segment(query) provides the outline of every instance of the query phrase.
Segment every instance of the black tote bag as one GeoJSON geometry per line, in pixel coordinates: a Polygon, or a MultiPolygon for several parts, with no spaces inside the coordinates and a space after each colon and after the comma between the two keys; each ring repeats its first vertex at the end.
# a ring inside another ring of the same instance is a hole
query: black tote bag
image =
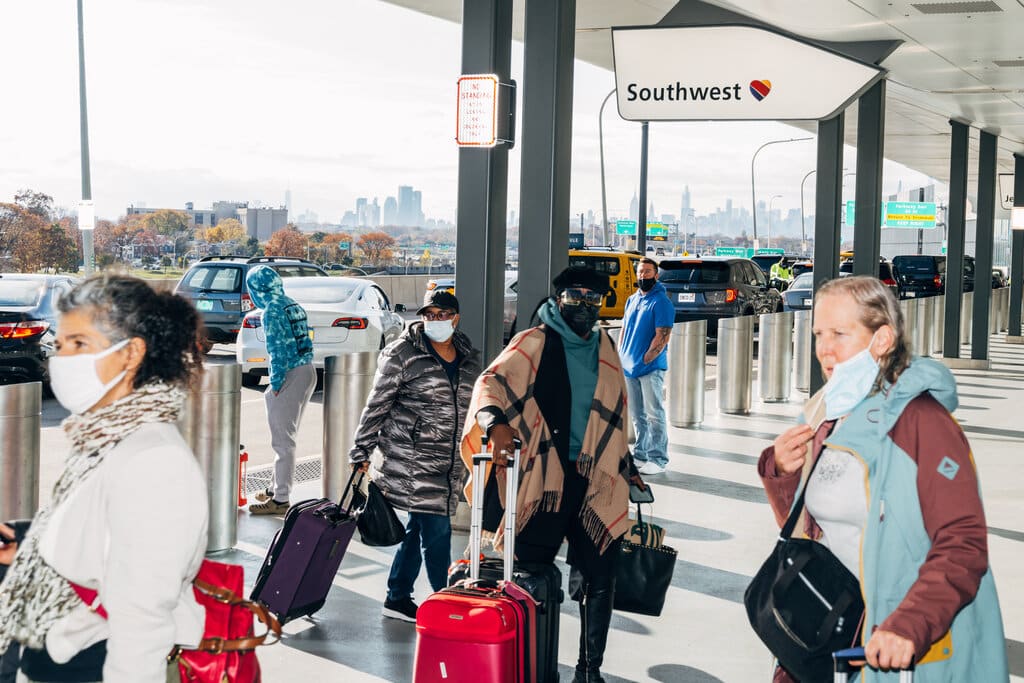
{"type": "Polygon", "coordinates": [[[362,476],[352,484],[352,509],[356,510],[357,525],[362,543],[369,546],[390,546],[402,542],[405,536],[405,529],[393,508],[373,481],[369,481],[366,495],[362,494],[360,487],[362,476]]]}
{"type": "Polygon", "coordinates": [[[677,557],[676,549],[660,544],[661,535],[657,533],[648,533],[644,525],[638,503],[637,510],[641,537],[658,545],[645,545],[623,539],[620,543],[619,554],[616,563],[616,578],[614,602],[614,610],[652,616],[660,616],[673,575],[677,557]]]}
{"type": "Polygon", "coordinates": [[[833,680],[833,652],[850,647],[857,641],[864,612],[864,606],[858,580],[827,547],[811,539],[791,538],[804,504],[806,485],[810,480],[810,473],[782,529],[776,546],[745,591],[744,602],[751,626],[782,666],[801,683],[815,683],[833,680]]]}

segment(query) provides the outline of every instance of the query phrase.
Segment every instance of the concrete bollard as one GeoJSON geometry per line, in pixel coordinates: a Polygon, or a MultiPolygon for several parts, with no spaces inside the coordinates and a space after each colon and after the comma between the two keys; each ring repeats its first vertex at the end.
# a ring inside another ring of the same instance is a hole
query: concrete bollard
{"type": "Polygon", "coordinates": [[[792,382],[794,312],[780,312],[761,315],[759,321],[759,352],[758,370],[760,399],[766,402],[779,402],[788,401],[792,382]]]}
{"type": "Polygon", "coordinates": [[[237,525],[240,425],[241,367],[238,363],[205,364],[200,383],[187,398],[179,420],[179,427],[185,440],[192,449],[206,477],[208,491],[209,519],[207,553],[232,549],[237,541],[237,525]]]}
{"type": "Polygon", "coordinates": [[[668,349],[668,376],[669,394],[668,417],[671,424],[676,427],[686,427],[700,424],[704,420],[705,406],[705,382],[707,321],[700,320],[674,324],[670,338],[668,349]]]}
{"type": "Polygon", "coordinates": [[[324,374],[322,491],[324,497],[340,502],[343,496],[343,489],[351,473],[348,457],[359,422],[362,411],[372,387],[377,364],[378,352],[361,352],[326,357],[324,374]]]}
{"type": "Polygon", "coordinates": [[[28,382],[0,386],[0,521],[32,518],[37,510],[39,501],[39,482],[42,386],[41,382],[28,382]]]}
{"type": "Polygon", "coordinates": [[[718,320],[718,373],[717,382],[719,411],[723,413],[734,414],[745,414],[750,412],[752,392],[753,316],[732,317],[718,320]]]}
{"type": "Polygon", "coordinates": [[[812,310],[800,310],[794,312],[794,326],[793,359],[795,383],[796,389],[801,392],[809,392],[810,387],[811,359],[811,330],[812,310]]]}

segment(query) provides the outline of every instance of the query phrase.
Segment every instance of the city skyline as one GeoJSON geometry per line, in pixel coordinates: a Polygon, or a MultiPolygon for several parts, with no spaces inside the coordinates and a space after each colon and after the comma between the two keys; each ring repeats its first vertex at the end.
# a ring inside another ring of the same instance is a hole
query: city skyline
{"type": "MultiPolygon", "coordinates": [[[[99,217],[115,218],[129,205],[169,206],[208,205],[222,196],[289,207],[293,218],[313,211],[324,223],[339,223],[359,197],[389,196],[378,189],[408,184],[422,190],[424,216],[451,221],[455,217],[458,151],[454,143],[455,82],[459,74],[461,27],[375,0],[307,0],[286,11],[268,0],[225,0],[214,5],[196,0],[110,0],[84,4],[93,192],[99,217]],[[124,26],[161,25],[160,32],[125,31],[124,26]]],[[[0,145],[7,161],[0,170],[0,200],[9,201],[20,188],[50,193],[60,205],[74,210],[79,198],[77,63],[74,2],[64,0],[56,5],[6,4],[0,11],[5,25],[24,27],[0,44],[0,60],[33,66],[12,71],[10,87],[31,105],[0,110],[0,145]]],[[[749,206],[750,157],[767,140],[806,136],[802,131],[775,122],[651,124],[649,197],[656,206],[678,213],[682,188],[689,185],[696,213],[712,213],[731,197],[737,207],[749,206]]],[[[570,215],[593,211],[601,219],[597,110],[615,82],[611,72],[577,61],[574,79],[573,150],[570,215]]],[[[619,119],[612,105],[603,114],[609,215],[623,213],[639,179],[639,125],[619,119]]],[[[813,141],[774,146],[757,157],[757,199],[780,195],[776,207],[798,208],[801,178],[816,165],[813,141]]],[[[884,192],[891,193],[902,179],[904,186],[928,184],[924,176],[887,162],[884,192]]],[[[518,212],[521,139],[510,154],[508,210],[518,212]]],[[[513,77],[522,85],[522,44],[513,43],[513,77]]],[[[807,213],[813,213],[813,182],[807,185],[807,213]]],[[[847,147],[847,166],[853,166],[853,150],[847,147]]]]}

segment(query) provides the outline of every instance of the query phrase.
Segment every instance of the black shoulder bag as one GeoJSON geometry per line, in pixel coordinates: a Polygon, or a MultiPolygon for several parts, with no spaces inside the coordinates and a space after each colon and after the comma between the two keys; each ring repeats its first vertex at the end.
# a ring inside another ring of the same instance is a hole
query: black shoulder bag
{"type": "Polygon", "coordinates": [[[753,629],[786,670],[802,683],[830,682],[833,677],[832,653],[852,646],[858,638],[864,611],[864,605],[858,580],[827,547],[813,540],[791,537],[803,508],[806,489],[816,464],[816,460],[785,523],[773,553],[765,561],[745,592],[744,601],[749,621],[753,629]]]}

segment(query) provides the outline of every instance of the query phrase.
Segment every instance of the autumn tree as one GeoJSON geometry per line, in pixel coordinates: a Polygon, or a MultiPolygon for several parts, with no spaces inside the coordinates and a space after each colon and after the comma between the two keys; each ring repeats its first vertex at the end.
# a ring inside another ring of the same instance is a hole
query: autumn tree
{"type": "Polygon", "coordinates": [[[305,256],[307,245],[306,237],[294,225],[290,225],[273,233],[265,246],[264,251],[267,256],[280,256],[301,257],[305,256]]]}
{"type": "Polygon", "coordinates": [[[18,192],[15,196],[15,204],[21,207],[31,214],[39,217],[48,222],[50,221],[54,214],[54,201],[52,197],[43,193],[26,189],[18,192]]]}
{"type": "Polygon", "coordinates": [[[324,250],[326,260],[330,262],[345,262],[351,251],[354,237],[350,234],[341,232],[337,233],[327,234],[322,240],[321,245],[324,250]],[[339,245],[343,243],[349,245],[343,250],[339,245]]]}
{"type": "Polygon", "coordinates": [[[385,262],[391,258],[391,247],[395,245],[396,240],[386,233],[382,232],[370,232],[360,236],[358,240],[357,245],[365,256],[366,261],[371,263],[378,264],[385,262]]]}
{"type": "Polygon", "coordinates": [[[203,239],[212,244],[217,244],[230,241],[239,242],[244,242],[247,238],[247,234],[243,225],[236,219],[232,218],[228,218],[221,221],[215,226],[209,228],[204,232],[203,239]]]}

